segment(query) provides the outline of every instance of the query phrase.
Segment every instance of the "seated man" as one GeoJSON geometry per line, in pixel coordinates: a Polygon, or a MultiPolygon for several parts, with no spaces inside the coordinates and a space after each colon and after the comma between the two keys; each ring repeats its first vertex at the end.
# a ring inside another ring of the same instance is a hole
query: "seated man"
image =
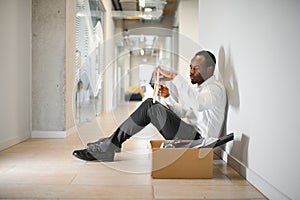
{"type": "Polygon", "coordinates": [[[223,123],[226,101],[226,95],[224,87],[221,82],[217,81],[213,75],[216,61],[215,57],[210,51],[199,51],[192,59],[190,65],[190,75],[191,83],[197,85],[194,87],[184,80],[185,79],[174,72],[164,70],[159,67],[155,69],[160,71],[164,81],[171,81],[177,89],[179,94],[177,103],[170,95],[169,90],[164,84],[159,86],[158,95],[164,98],[165,103],[167,104],[168,108],[158,102],[153,103],[153,99],[147,99],[124,121],[110,137],[103,138],[93,143],[89,143],[86,149],[78,150],[73,151],[73,155],[80,159],[88,161],[98,160],[103,162],[108,161],[114,161],[114,156],[116,151],[120,151],[122,143],[151,123],[157,128],[164,138],[168,140],[175,139],[193,140],[203,137],[218,137],[223,123]]]}

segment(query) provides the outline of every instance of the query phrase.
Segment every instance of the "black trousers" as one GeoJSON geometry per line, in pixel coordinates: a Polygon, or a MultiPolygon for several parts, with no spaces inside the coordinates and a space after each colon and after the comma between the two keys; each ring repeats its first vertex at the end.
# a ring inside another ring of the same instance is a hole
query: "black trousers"
{"type": "Polygon", "coordinates": [[[106,151],[112,148],[121,148],[122,143],[137,133],[150,123],[154,125],[165,139],[177,139],[192,140],[201,138],[201,135],[190,125],[181,120],[175,113],[160,103],[159,102],[153,103],[153,99],[149,98],[142,103],[117,129],[109,138],[105,141],[106,145],[102,145],[101,150],[106,151]]]}

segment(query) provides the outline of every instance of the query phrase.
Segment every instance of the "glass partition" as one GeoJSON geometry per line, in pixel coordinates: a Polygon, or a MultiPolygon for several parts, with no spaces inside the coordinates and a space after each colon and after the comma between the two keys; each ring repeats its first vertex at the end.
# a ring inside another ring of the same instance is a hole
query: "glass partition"
{"type": "Polygon", "coordinates": [[[103,11],[102,11],[98,0],[76,0],[76,77],[75,82],[76,86],[75,101],[76,117],[75,115],[77,125],[91,120],[102,111],[103,87],[102,88],[103,82],[104,59],[103,34],[103,11]]]}

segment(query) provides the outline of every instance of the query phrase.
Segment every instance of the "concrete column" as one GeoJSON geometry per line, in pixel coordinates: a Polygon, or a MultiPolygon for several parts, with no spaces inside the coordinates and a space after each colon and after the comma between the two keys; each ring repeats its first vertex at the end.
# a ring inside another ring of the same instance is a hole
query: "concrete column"
{"type": "Polygon", "coordinates": [[[74,77],[75,65],[74,53],[75,51],[75,27],[75,13],[75,0],[32,0],[32,131],[32,137],[66,137],[66,130],[72,126],[71,120],[72,88],[73,83],[70,77],[74,77]]]}

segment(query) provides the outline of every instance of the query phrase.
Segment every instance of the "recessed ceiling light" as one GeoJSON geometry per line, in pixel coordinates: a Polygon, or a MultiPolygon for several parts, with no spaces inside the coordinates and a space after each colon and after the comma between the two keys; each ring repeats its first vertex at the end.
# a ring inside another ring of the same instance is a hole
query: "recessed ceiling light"
{"type": "Polygon", "coordinates": [[[145,53],[143,48],[142,50],[141,48],[140,53],[143,57],[145,53]]]}

